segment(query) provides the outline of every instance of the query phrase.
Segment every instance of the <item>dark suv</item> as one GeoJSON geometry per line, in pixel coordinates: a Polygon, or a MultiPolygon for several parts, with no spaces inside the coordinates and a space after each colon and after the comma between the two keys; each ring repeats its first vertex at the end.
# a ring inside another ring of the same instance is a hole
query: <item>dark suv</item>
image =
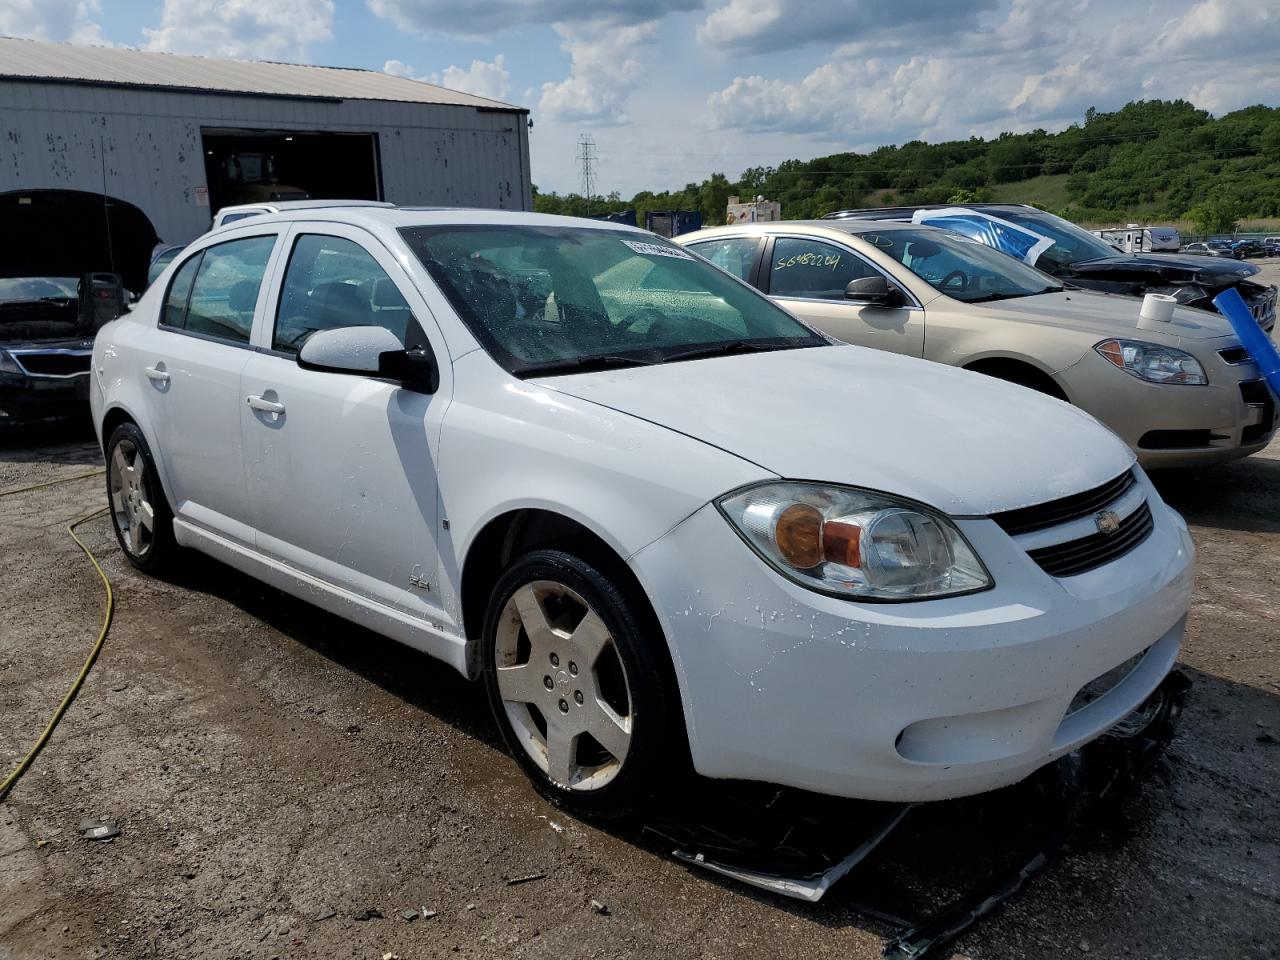
{"type": "Polygon", "coordinates": [[[1256,265],[1201,256],[1159,253],[1127,254],[1063,218],[1027,205],[978,203],[964,206],[930,205],[836,211],[825,218],[920,222],[947,228],[1015,256],[1060,279],[1080,287],[1137,296],[1150,292],[1172,295],[1184,306],[1213,310],[1212,298],[1227,288],[1236,287],[1263,328],[1270,331],[1275,324],[1277,288],[1248,280],[1260,271],[1256,265]]]}

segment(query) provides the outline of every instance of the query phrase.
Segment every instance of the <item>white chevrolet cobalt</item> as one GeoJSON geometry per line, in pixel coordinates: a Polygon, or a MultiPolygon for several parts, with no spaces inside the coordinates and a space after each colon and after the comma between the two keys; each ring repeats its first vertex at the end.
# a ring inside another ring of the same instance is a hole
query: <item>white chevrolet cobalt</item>
{"type": "Polygon", "coordinates": [[[667,240],[617,225],[520,213],[334,206],[257,217],[209,233],[186,248],[127,315],[101,329],[94,346],[91,400],[107,463],[111,515],[128,560],[146,572],[174,568],[187,546],[442,660],[484,685],[510,749],[545,795],[589,814],[625,813],[687,763],[707,777],[752,779],[863,799],[922,800],[972,794],[1013,782],[1118,724],[1152,695],[1177,657],[1191,592],[1193,547],[1183,520],[1167,507],[1119,438],[1070,405],[979,374],[829,341],[738,280],[667,240]]]}

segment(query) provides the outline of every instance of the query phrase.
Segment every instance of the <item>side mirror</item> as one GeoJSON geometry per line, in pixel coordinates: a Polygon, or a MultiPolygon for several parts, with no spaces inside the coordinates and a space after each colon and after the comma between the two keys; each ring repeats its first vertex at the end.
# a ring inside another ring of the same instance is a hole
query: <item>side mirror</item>
{"type": "Polygon", "coordinates": [[[297,363],[302,368],[315,371],[370,376],[396,381],[406,388],[425,393],[433,393],[438,389],[439,377],[436,361],[429,345],[424,344],[406,349],[390,331],[378,326],[353,326],[317,331],[307,339],[297,357],[297,363]]]}
{"type": "Polygon", "coordinates": [[[898,288],[890,285],[883,276],[878,275],[853,280],[846,287],[845,298],[851,302],[862,305],[886,307],[897,306],[901,301],[901,293],[898,288]]]}

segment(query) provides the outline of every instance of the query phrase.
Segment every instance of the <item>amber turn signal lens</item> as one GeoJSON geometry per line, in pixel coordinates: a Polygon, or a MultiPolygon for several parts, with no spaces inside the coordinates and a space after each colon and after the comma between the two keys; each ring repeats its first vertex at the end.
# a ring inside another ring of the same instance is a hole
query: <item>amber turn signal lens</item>
{"type": "Polygon", "coordinates": [[[824,558],[829,561],[847,566],[856,568],[861,566],[860,544],[862,529],[859,525],[839,520],[825,522],[822,531],[822,544],[824,558]]]}
{"type": "Polygon", "coordinates": [[[796,503],[787,507],[778,515],[774,529],[774,540],[783,559],[795,568],[804,570],[815,567],[824,559],[822,541],[823,516],[819,510],[807,504],[796,503]]]}
{"type": "Polygon", "coordinates": [[[1096,349],[1103,357],[1118,367],[1125,368],[1125,361],[1121,345],[1117,342],[1113,340],[1098,344],[1096,349]]]}

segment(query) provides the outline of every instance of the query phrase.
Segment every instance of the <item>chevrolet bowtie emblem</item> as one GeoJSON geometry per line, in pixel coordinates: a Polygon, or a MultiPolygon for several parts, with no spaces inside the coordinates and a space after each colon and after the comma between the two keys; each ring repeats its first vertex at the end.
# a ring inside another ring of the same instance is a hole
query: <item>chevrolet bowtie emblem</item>
{"type": "Polygon", "coordinates": [[[1118,531],[1121,522],[1119,516],[1115,513],[1111,511],[1102,511],[1095,516],[1095,522],[1099,533],[1106,535],[1111,535],[1118,531]]]}

